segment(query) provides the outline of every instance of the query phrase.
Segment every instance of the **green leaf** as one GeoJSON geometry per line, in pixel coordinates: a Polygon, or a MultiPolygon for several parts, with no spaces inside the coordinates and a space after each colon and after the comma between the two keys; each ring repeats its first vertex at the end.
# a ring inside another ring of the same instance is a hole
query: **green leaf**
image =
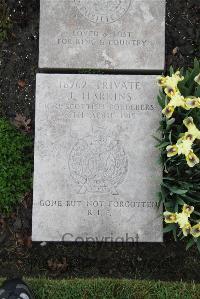
{"type": "Polygon", "coordinates": [[[200,238],[198,238],[196,242],[197,248],[200,254],[200,238]]]}
{"type": "Polygon", "coordinates": [[[189,250],[195,243],[195,241],[193,237],[192,239],[189,239],[191,240],[187,243],[186,247],[186,250],[189,250]]]}
{"type": "Polygon", "coordinates": [[[163,186],[169,189],[172,193],[180,195],[183,195],[187,193],[189,191],[186,189],[182,189],[179,187],[174,186],[170,186],[164,183],[162,183],[163,186]]]}
{"type": "Polygon", "coordinates": [[[161,149],[166,148],[169,144],[169,142],[161,142],[160,144],[156,145],[156,148],[161,149]]]}
{"type": "Polygon", "coordinates": [[[175,179],[176,178],[168,177],[163,177],[163,180],[174,181],[175,179]]]}
{"type": "Polygon", "coordinates": [[[194,210],[193,214],[200,216],[200,213],[194,210]]]}
{"type": "Polygon", "coordinates": [[[164,205],[166,210],[173,211],[173,202],[164,202],[164,205]]]}
{"type": "Polygon", "coordinates": [[[176,118],[172,118],[168,120],[167,121],[167,126],[171,126],[173,123],[174,125],[175,119],[176,118]]]}
{"type": "Polygon", "coordinates": [[[195,91],[194,96],[199,97],[200,97],[200,86],[199,84],[195,91]]]}
{"type": "Polygon", "coordinates": [[[157,98],[158,102],[162,109],[164,109],[165,105],[165,103],[162,98],[158,96],[157,98]]]}
{"type": "Polygon", "coordinates": [[[173,229],[173,236],[175,241],[177,241],[177,227],[176,225],[173,229]]]}
{"type": "Polygon", "coordinates": [[[200,67],[200,63],[198,59],[195,57],[194,60],[194,69],[198,71],[199,71],[200,67]]]}
{"type": "Polygon", "coordinates": [[[182,195],[182,197],[186,199],[186,200],[191,202],[194,203],[199,203],[199,200],[197,200],[193,198],[186,195],[182,195]]]}
{"type": "Polygon", "coordinates": [[[163,228],[163,232],[164,234],[170,232],[174,230],[175,227],[176,229],[176,224],[171,224],[167,225],[167,226],[163,228]]]}
{"type": "Polygon", "coordinates": [[[171,187],[170,190],[172,192],[175,194],[182,195],[187,193],[188,191],[189,190],[180,189],[175,187],[171,187]]]}
{"type": "Polygon", "coordinates": [[[157,96],[157,100],[162,109],[164,109],[166,102],[166,94],[164,93],[162,88],[160,88],[158,98],[157,96]]]}
{"type": "Polygon", "coordinates": [[[163,202],[163,197],[161,192],[159,192],[158,195],[158,199],[157,204],[158,202],[158,207],[160,207],[162,202],[163,202]]]}
{"type": "Polygon", "coordinates": [[[178,202],[175,202],[174,207],[174,212],[177,213],[179,212],[179,207],[178,202]]]}
{"type": "Polygon", "coordinates": [[[186,204],[182,199],[178,198],[177,201],[178,204],[182,206],[185,204],[186,204]]]}
{"type": "Polygon", "coordinates": [[[172,66],[171,65],[169,71],[170,75],[171,77],[173,73],[174,75],[174,70],[172,66]]]}

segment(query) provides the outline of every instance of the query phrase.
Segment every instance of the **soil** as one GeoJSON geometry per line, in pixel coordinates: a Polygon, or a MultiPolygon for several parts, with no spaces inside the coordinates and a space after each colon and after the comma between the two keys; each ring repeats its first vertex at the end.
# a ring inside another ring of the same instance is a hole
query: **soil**
{"type": "MultiPolygon", "coordinates": [[[[168,235],[163,244],[106,244],[102,243],[92,244],[32,243],[31,238],[32,192],[25,197],[22,203],[8,219],[0,214],[0,276],[7,276],[12,277],[18,275],[36,276],[45,275],[49,277],[108,277],[167,280],[200,281],[200,256],[195,248],[185,252],[185,244],[176,242],[168,235]]],[[[16,112],[34,120],[35,92],[35,75],[37,71],[38,57],[39,0],[7,0],[13,25],[7,40],[1,44],[0,61],[0,116],[14,117],[16,112]]],[[[200,2],[195,0],[167,0],[166,36],[166,69],[171,63],[175,68],[183,66],[187,67],[192,65],[195,56],[200,58],[200,2]]]]}

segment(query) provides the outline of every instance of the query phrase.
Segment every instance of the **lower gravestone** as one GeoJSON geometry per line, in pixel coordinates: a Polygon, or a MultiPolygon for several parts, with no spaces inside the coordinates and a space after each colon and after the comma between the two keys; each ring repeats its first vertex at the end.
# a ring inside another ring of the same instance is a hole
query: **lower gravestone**
{"type": "Polygon", "coordinates": [[[158,242],[162,241],[162,223],[161,212],[156,205],[157,193],[161,179],[161,169],[158,162],[159,154],[155,148],[153,136],[159,124],[160,111],[156,103],[157,86],[155,76],[129,75],[118,76],[104,75],[89,75],[37,74],[36,106],[35,172],[34,177],[33,230],[33,241],[93,241],[158,242]]]}

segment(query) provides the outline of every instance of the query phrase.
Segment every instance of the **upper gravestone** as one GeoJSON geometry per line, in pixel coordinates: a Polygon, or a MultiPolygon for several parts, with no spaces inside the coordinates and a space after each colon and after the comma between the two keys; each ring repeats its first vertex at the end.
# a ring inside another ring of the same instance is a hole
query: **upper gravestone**
{"type": "Polygon", "coordinates": [[[82,68],[124,70],[163,70],[164,66],[165,46],[165,0],[41,0],[40,29],[40,43],[39,66],[41,68],[78,69],[82,68]]]}
{"type": "Polygon", "coordinates": [[[161,212],[157,208],[156,200],[161,180],[161,170],[158,160],[159,154],[155,146],[153,137],[156,133],[160,118],[160,110],[155,100],[158,92],[155,76],[142,76],[76,75],[37,74],[36,104],[35,168],[34,179],[33,224],[33,241],[82,241],[126,241],[153,242],[162,241],[162,221],[161,212]]]}

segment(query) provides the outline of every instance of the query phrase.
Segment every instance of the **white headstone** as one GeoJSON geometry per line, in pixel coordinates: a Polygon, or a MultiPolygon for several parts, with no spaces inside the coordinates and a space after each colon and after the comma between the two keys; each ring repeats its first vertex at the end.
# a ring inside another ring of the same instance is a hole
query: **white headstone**
{"type": "Polygon", "coordinates": [[[62,69],[78,69],[82,68],[89,69],[138,70],[164,70],[165,42],[165,0],[63,0],[40,0],[41,5],[40,24],[40,45],[39,68],[62,69]]]}
{"type": "Polygon", "coordinates": [[[160,111],[156,103],[156,97],[158,90],[155,76],[131,75],[118,76],[104,75],[87,75],[37,74],[36,104],[36,126],[33,218],[33,241],[100,241],[157,242],[162,241],[162,222],[161,211],[157,209],[156,199],[161,179],[161,169],[158,162],[159,152],[154,148],[155,143],[153,138],[159,125],[160,111]]]}

